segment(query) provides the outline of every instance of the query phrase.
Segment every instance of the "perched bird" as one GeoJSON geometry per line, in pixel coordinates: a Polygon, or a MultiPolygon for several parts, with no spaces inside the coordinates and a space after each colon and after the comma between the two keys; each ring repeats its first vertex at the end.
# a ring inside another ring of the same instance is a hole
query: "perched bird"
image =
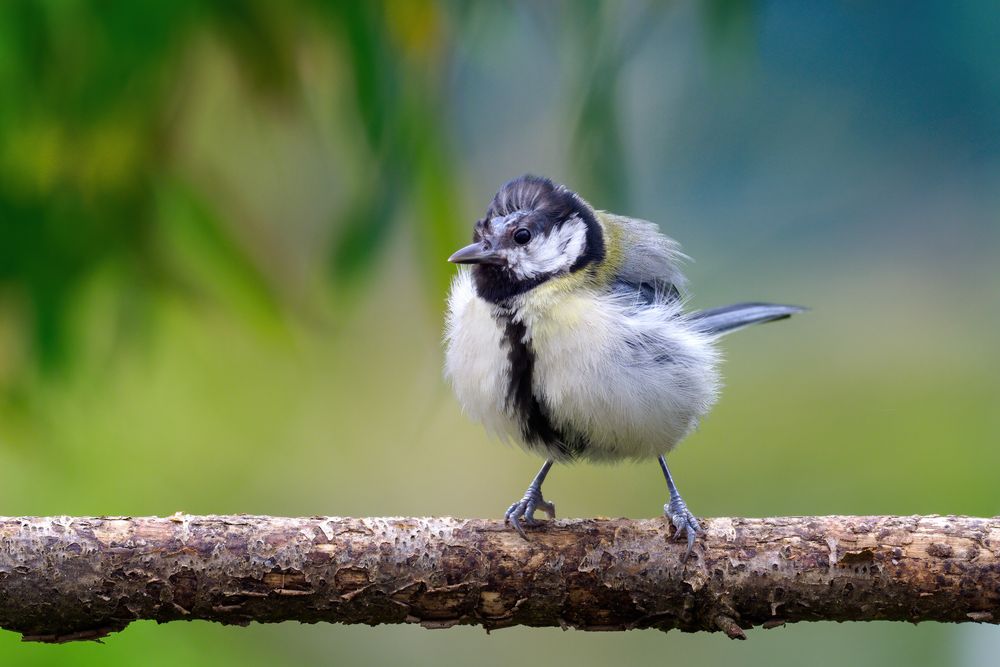
{"type": "Polygon", "coordinates": [[[678,265],[685,258],[676,242],[661,234],[655,224],[594,209],[574,192],[545,178],[525,175],[503,184],[474,228],[473,243],[455,252],[448,261],[464,265],[453,280],[448,304],[445,371],[465,412],[492,432],[547,459],[521,499],[509,506],[504,519],[525,538],[524,527],[538,524],[533,514],[540,509],[554,519],[556,506],[543,498],[541,486],[553,463],[578,460],[611,461],[658,458],[670,494],[663,510],[675,528],[675,539],[687,536],[686,560],[700,527],[675,485],[664,457],[692,430],[715,402],[719,388],[718,357],[714,344],[721,335],[752,324],[786,318],[805,309],[794,306],[759,303],[745,303],[689,313],[684,311],[685,279],[678,265]]]}

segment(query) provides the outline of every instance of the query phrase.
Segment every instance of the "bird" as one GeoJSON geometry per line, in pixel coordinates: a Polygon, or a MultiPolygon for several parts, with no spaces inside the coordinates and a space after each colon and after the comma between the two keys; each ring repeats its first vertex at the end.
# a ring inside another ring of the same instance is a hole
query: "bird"
{"type": "Polygon", "coordinates": [[[755,302],[687,312],[687,283],[680,266],[687,259],[677,242],[661,233],[654,223],[595,209],[577,193],[544,177],[525,174],[502,185],[473,229],[472,243],[452,254],[448,261],[460,265],[449,290],[444,338],[444,371],[465,414],[501,439],[514,442],[546,459],[521,499],[510,505],[503,519],[526,540],[525,527],[538,527],[537,510],[555,519],[555,505],[543,497],[542,485],[554,463],[658,460],[670,497],[663,509],[677,539],[687,536],[686,561],[702,528],[682,498],[665,458],[692,431],[717,400],[720,387],[718,338],[749,325],[783,319],[806,310],[798,306],[755,302]]]}

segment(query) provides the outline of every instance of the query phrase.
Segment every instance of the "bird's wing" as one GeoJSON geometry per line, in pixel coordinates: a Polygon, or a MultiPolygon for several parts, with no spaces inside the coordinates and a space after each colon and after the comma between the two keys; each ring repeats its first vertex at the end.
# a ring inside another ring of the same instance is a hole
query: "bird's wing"
{"type": "Polygon", "coordinates": [[[636,283],[621,279],[616,279],[610,286],[611,292],[635,299],[636,305],[648,305],[669,303],[681,301],[682,297],[676,286],[668,283],[663,284],[647,282],[636,283]]]}
{"type": "Polygon", "coordinates": [[[662,234],[655,223],[599,211],[600,218],[606,229],[608,242],[608,263],[614,272],[609,281],[617,285],[632,285],[634,289],[658,298],[678,298],[685,290],[686,280],[679,266],[686,258],[677,242],[662,234]]]}
{"type": "Polygon", "coordinates": [[[804,312],[806,308],[797,306],[765,303],[741,303],[698,311],[686,316],[696,330],[713,335],[722,335],[753,324],[768,322],[787,318],[796,313],[804,312]]]}
{"type": "MultiPolygon", "coordinates": [[[[614,292],[635,297],[637,303],[646,305],[679,302],[685,294],[686,280],[679,266],[686,258],[677,242],[661,233],[656,225],[646,221],[599,211],[600,218],[608,233],[608,264],[611,268],[610,289],[614,292]]],[[[722,335],[754,324],[783,319],[807,309],[798,306],[764,303],[740,303],[733,305],[698,311],[685,316],[696,331],[715,336],[722,335]]]]}

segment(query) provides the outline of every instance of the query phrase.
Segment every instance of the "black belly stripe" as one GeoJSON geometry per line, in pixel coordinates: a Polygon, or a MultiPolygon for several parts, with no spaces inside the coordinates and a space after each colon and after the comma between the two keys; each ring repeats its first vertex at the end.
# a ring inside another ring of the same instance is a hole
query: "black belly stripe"
{"type": "Polygon", "coordinates": [[[510,313],[502,313],[497,316],[504,327],[503,342],[507,347],[510,370],[507,393],[507,401],[519,421],[523,437],[530,444],[541,444],[554,451],[554,455],[564,459],[577,457],[587,449],[586,439],[578,434],[569,433],[556,427],[549,418],[546,406],[534,394],[532,388],[534,360],[534,353],[526,336],[526,326],[521,322],[516,322],[510,313]]]}

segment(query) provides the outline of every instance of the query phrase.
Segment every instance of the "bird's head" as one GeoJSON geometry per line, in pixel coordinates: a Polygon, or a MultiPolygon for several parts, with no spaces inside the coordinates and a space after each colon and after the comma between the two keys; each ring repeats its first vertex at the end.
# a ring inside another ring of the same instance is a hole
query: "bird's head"
{"type": "Polygon", "coordinates": [[[484,217],[474,225],[473,243],[452,254],[449,262],[475,265],[473,273],[478,294],[488,301],[499,303],[530,290],[555,277],[581,270],[604,259],[605,245],[602,230],[591,207],[572,191],[545,178],[525,174],[504,184],[494,197],[484,217]]]}

